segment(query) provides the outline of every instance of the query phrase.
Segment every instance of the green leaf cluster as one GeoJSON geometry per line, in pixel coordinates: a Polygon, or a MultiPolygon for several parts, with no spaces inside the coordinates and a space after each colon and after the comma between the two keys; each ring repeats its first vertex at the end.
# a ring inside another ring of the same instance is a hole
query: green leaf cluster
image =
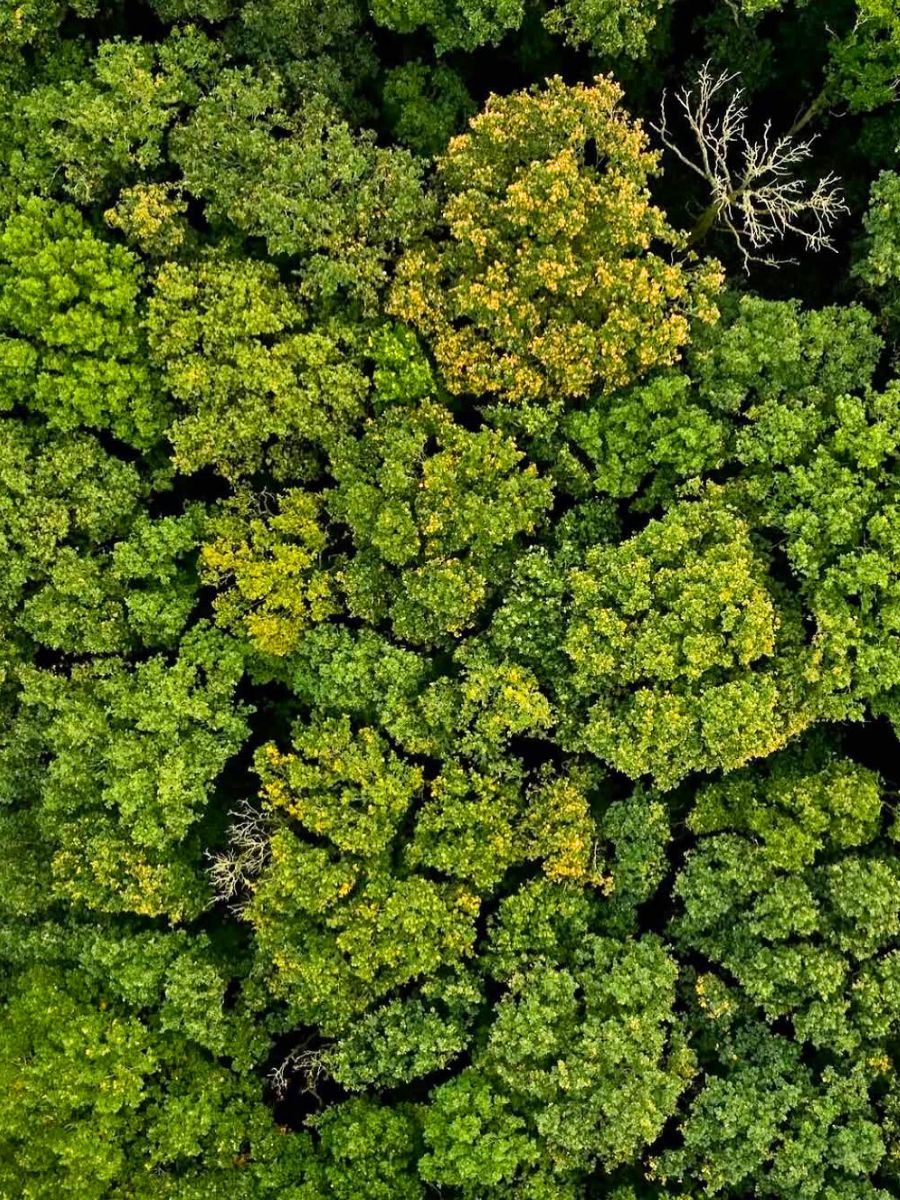
{"type": "Polygon", "coordinates": [[[0,1196],[34,1200],[720,1200],[886,1200],[900,1189],[900,868],[895,759],[900,719],[900,219],[893,86],[900,72],[894,0],[742,0],[691,7],[654,0],[59,0],[0,0],[0,1196]],[[711,71],[744,69],[746,112],[717,127],[714,155],[742,120],[778,155],[786,257],[796,249],[789,203],[808,182],[842,176],[849,216],[831,229],[838,254],[765,267],[695,219],[709,199],[678,150],[685,123],[673,115],[661,144],[658,102],[708,59],[711,71]],[[809,144],[809,181],[794,174],[784,130],[809,144]]]}

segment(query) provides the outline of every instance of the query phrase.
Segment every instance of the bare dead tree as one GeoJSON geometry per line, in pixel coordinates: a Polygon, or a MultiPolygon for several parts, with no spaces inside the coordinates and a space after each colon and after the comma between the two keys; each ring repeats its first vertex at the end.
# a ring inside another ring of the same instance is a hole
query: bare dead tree
{"type": "Polygon", "coordinates": [[[810,251],[834,248],[830,231],[841,214],[847,211],[835,174],[829,173],[811,185],[795,175],[799,166],[811,157],[814,137],[798,141],[793,130],[773,137],[771,122],[766,122],[759,140],[751,141],[747,133],[748,115],[743,89],[730,87],[739,76],[724,72],[715,77],[707,64],[700,70],[695,87],[683,89],[674,97],[697,146],[693,156],[683,152],[668,129],[666,93],[662,99],[660,125],[653,126],[665,146],[708,184],[712,198],[688,237],[690,246],[699,243],[715,226],[730,232],[742,253],[746,270],[752,261],[775,265],[793,260],[775,258],[766,248],[790,234],[799,236],[810,251]]]}
{"type": "MultiPolygon", "coordinates": [[[[254,879],[261,873],[267,862],[269,850],[270,829],[267,820],[247,801],[243,799],[231,813],[233,820],[228,832],[228,845],[224,851],[207,857],[212,861],[208,872],[217,899],[229,901],[248,889],[254,879]]],[[[242,904],[232,904],[234,911],[240,911],[242,904]]]]}
{"type": "Polygon", "coordinates": [[[323,1055],[322,1050],[312,1050],[301,1047],[291,1051],[281,1063],[269,1073],[268,1077],[278,1098],[283,1097],[292,1079],[299,1076],[301,1091],[312,1095],[317,1101],[321,1099],[318,1094],[318,1086],[325,1074],[323,1055]]]}

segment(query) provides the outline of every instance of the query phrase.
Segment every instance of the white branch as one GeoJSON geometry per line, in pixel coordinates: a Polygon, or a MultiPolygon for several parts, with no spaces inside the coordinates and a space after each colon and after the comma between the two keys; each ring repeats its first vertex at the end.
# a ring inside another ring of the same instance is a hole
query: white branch
{"type": "Polygon", "coordinates": [[[715,77],[707,64],[700,69],[695,88],[685,88],[674,97],[694,141],[694,153],[685,153],[673,138],[668,125],[666,94],[662,99],[660,123],[653,127],[666,147],[685,165],[705,180],[710,190],[710,203],[691,236],[697,242],[714,226],[730,232],[743,255],[745,268],[752,262],[785,262],[756,253],[788,235],[798,236],[809,250],[834,249],[831,231],[841,213],[847,212],[836,175],[828,174],[810,186],[794,174],[801,164],[812,157],[813,138],[797,142],[790,134],[775,136],[767,121],[758,140],[752,141],[747,132],[748,112],[742,88],[729,88],[739,76],[724,72],[715,77]]]}
{"type": "MultiPolygon", "coordinates": [[[[262,872],[268,859],[269,850],[270,828],[265,818],[244,799],[230,815],[234,818],[228,832],[228,847],[217,855],[207,855],[212,861],[208,871],[215,895],[220,900],[232,900],[236,895],[249,889],[252,883],[262,872]]],[[[232,905],[234,910],[239,912],[242,904],[232,905]]]]}
{"type": "Polygon", "coordinates": [[[319,1099],[318,1086],[325,1073],[322,1050],[317,1051],[299,1048],[290,1052],[279,1066],[272,1070],[268,1077],[278,1098],[282,1098],[286,1092],[292,1078],[298,1074],[301,1078],[301,1091],[310,1094],[319,1099]]]}

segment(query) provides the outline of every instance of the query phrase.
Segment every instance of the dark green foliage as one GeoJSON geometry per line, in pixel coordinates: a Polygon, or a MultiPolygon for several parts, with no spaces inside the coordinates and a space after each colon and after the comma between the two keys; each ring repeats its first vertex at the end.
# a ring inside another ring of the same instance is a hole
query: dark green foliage
{"type": "MultiPolygon", "coordinates": [[[[811,34],[818,42],[815,49],[818,56],[824,47],[829,55],[821,89],[799,119],[806,123],[832,103],[847,103],[852,112],[878,109],[892,102],[897,79],[900,74],[900,15],[893,0],[854,0],[844,4],[822,4],[812,13],[811,34]]],[[[729,24],[751,27],[769,12],[794,8],[794,0],[740,0],[727,6],[729,24]]],[[[802,9],[804,5],[797,3],[795,8],[802,9]]]]}
{"type": "Polygon", "coordinates": [[[383,105],[393,133],[399,142],[417,153],[435,155],[445,150],[452,135],[458,132],[465,119],[473,115],[475,106],[462,80],[452,69],[442,64],[431,68],[419,61],[394,68],[387,74],[383,87],[383,105]]]}
{"type": "Polygon", "coordinates": [[[421,987],[418,995],[404,999],[396,999],[352,1023],[348,1031],[328,1052],[325,1061],[326,1069],[343,1086],[353,1091],[373,1087],[392,1087],[426,1076],[444,1067],[458,1057],[471,1040],[470,1025],[483,997],[476,982],[465,973],[432,979],[421,987]]]}
{"type": "Polygon", "coordinates": [[[214,89],[200,101],[191,120],[173,136],[173,153],[190,191],[205,201],[210,219],[227,222],[245,234],[264,239],[270,253],[299,260],[302,294],[326,302],[348,297],[373,312],[393,257],[422,232],[429,210],[421,190],[419,169],[408,153],[400,149],[379,149],[370,134],[355,134],[325,98],[313,94],[293,112],[284,107],[285,97],[277,78],[232,69],[221,73],[214,89]]]}
{"type": "Polygon", "coordinates": [[[698,7],[661,0],[21,0],[0,0],[0,1196],[28,1200],[888,1200],[900,1190],[900,834],[895,766],[900,710],[900,201],[893,90],[900,73],[900,27],[895,0],[720,0],[698,7]],[[655,128],[661,93],[687,87],[702,62],[744,74],[747,128],[815,137],[802,179],[782,142],[781,202],[832,173],[842,177],[849,216],[831,230],[838,254],[767,267],[714,230],[760,197],[742,184],[714,197],[709,258],[697,257],[699,202],[673,108],[664,144],[655,128]]]}
{"type": "Polygon", "coordinates": [[[78,77],[47,81],[24,97],[21,147],[10,163],[14,174],[34,172],[39,164],[41,190],[59,190],[80,204],[104,201],[124,184],[156,176],[166,170],[165,151],[167,133],[179,116],[197,102],[221,67],[223,55],[215,43],[193,28],[174,34],[158,48],[138,41],[102,41],[92,61],[78,77]]]}
{"type": "Polygon", "coordinates": [[[596,54],[609,59],[621,56],[640,58],[646,53],[648,41],[667,0],[561,0],[551,6],[544,18],[547,28],[564,37],[566,41],[574,45],[587,45],[596,54]]]}
{"type": "Polygon", "coordinates": [[[520,26],[524,13],[524,0],[452,0],[448,3],[437,0],[369,0],[370,13],[376,22],[400,33],[407,33],[423,26],[432,37],[438,54],[455,49],[471,50],[486,44],[496,44],[504,34],[520,26]]]}
{"type": "Polygon", "coordinates": [[[890,1063],[890,1048],[900,1016],[897,987],[898,867],[890,844],[879,840],[882,804],[877,775],[817,748],[805,756],[782,754],[755,775],[738,776],[702,788],[688,823],[702,837],[675,886],[684,910],[673,927],[678,944],[702,954],[712,969],[695,980],[696,1004],[725,1040],[726,1056],[717,1048],[715,1064],[732,1062],[724,1074],[714,1065],[686,1120],[684,1148],[662,1158],[663,1174],[699,1173],[711,1193],[765,1179],[766,1194],[776,1196],[837,1194],[884,1195],[864,1182],[886,1152],[873,1101],[890,1063]],[[812,1069],[799,1058],[803,1044],[825,1054],[812,1069]],[[795,1041],[765,1027],[788,1021],[795,1041]]]}
{"type": "Polygon", "coordinates": [[[891,1194],[873,1185],[870,1178],[877,1170],[885,1151],[874,1108],[867,1098],[863,1072],[855,1071],[846,1077],[832,1067],[824,1068],[819,1079],[803,1063],[797,1046],[783,1038],[752,1027],[721,1045],[725,1057],[734,1063],[725,1075],[717,1075],[708,1082],[692,1106],[686,1122],[684,1148],[662,1158],[662,1176],[700,1187],[703,1195],[749,1194],[776,1197],[853,1197],[862,1200],[885,1200],[891,1194]]]}
{"type": "Polygon", "coordinates": [[[523,456],[512,440],[486,427],[476,434],[459,428],[445,408],[424,403],[411,414],[399,408],[389,410],[376,422],[370,423],[359,440],[338,445],[331,457],[331,470],[338,484],[326,503],[333,517],[349,527],[357,554],[339,573],[351,613],[375,624],[389,611],[394,634],[405,641],[429,644],[467,629],[502,576],[521,534],[531,534],[551,501],[552,489],[531,464],[521,469],[523,456]]]}
{"type": "Polygon", "coordinates": [[[514,977],[473,1064],[456,1079],[437,1088],[423,1128],[427,1152],[420,1167],[426,1181],[462,1188],[468,1196],[479,1184],[533,1186],[532,1173],[564,1183],[598,1160],[608,1169],[627,1161],[658,1133],[691,1073],[691,1057],[679,1038],[669,1042],[675,966],[654,939],[622,944],[589,937],[581,946],[576,965],[567,969],[548,963],[514,977]]]}
{"type": "MultiPolygon", "coordinates": [[[[186,635],[174,660],[158,654],[134,665],[112,656],[74,665],[68,673],[24,665],[18,668],[20,714],[12,729],[9,756],[16,763],[19,742],[23,739],[34,758],[23,781],[37,793],[28,818],[42,857],[43,885],[35,878],[35,901],[40,909],[48,896],[101,912],[170,913],[174,919],[199,912],[208,898],[193,828],[207,806],[215,780],[246,734],[245,713],[234,706],[233,691],[241,670],[241,656],[201,625],[186,635]]],[[[14,808],[9,836],[25,833],[14,808]]]]}
{"type": "Polygon", "coordinates": [[[864,254],[857,267],[859,276],[878,298],[893,330],[900,315],[900,298],[897,294],[897,287],[900,280],[900,175],[890,170],[881,173],[872,185],[869,208],[865,217],[866,240],[864,254]]]}
{"type": "Polygon", "coordinates": [[[238,57],[278,70],[293,95],[300,96],[310,92],[321,92],[361,117],[370,111],[361,93],[378,69],[368,29],[364,27],[365,5],[362,0],[241,0],[233,6],[234,20],[226,33],[226,39],[238,57]]]}
{"type": "Polygon", "coordinates": [[[299,1193],[301,1200],[314,1200],[321,1195],[330,1195],[342,1200],[352,1200],[363,1195],[379,1200],[420,1200],[424,1191],[413,1170],[420,1144],[419,1130],[415,1112],[408,1106],[384,1107],[372,1101],[352,1100],[328,1110],[315,1123],[320,1135],[320,1155],[316,1167],[299,1193]]]}

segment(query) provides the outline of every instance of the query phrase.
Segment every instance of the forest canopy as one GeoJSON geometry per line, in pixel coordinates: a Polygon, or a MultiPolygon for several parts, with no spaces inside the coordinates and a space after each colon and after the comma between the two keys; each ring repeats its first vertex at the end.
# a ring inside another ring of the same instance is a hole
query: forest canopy
{"type": "Polygon", "coordinates": [[[884,0],[0,0],[0,1198],[54,1200],[888,1200],[900,1191],[900,109],[900,4],[884,0]]]}

